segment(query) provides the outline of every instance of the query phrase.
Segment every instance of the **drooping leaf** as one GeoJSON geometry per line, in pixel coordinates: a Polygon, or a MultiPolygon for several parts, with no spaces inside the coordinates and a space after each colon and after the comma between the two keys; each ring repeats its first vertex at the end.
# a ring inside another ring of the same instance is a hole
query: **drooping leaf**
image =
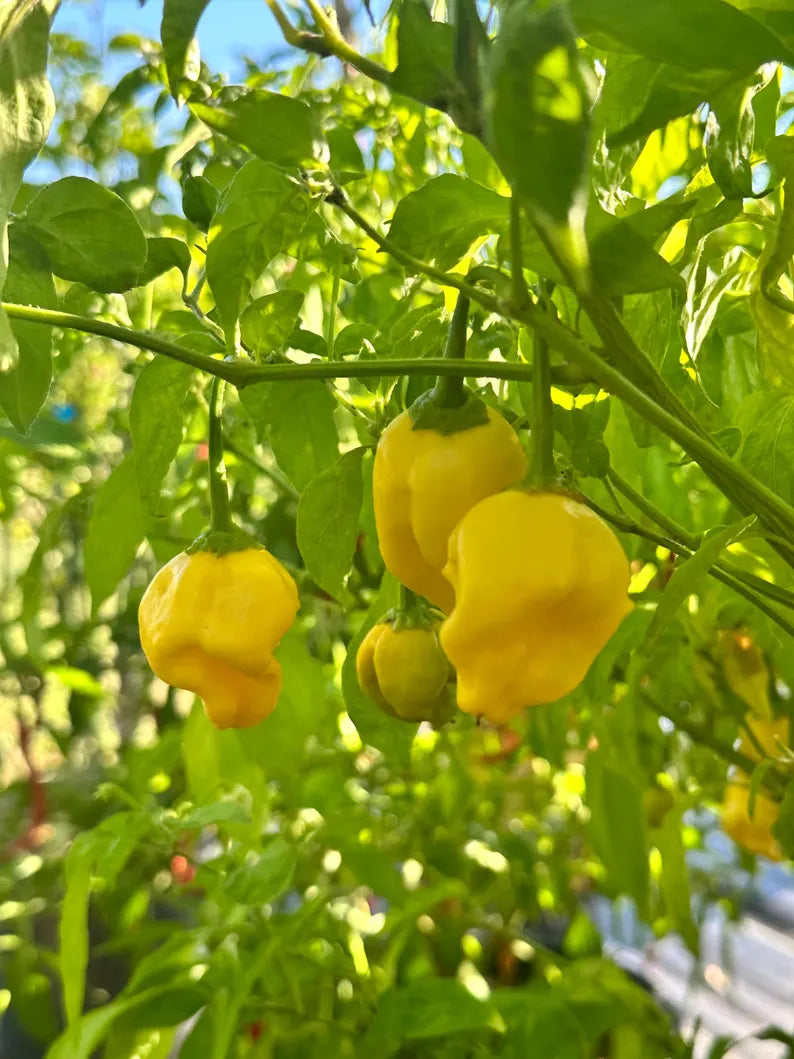
{"type": "Polygon", "coordinates": [[[586,800],[591,812],[589,828],[593,845],[606,870],[610,887],[617,893],[623,893],[633,898],[641,910],[646,907],[648,895],[648,858],[646,829],[642,805],[642,786],[625,764],[617,759],[611,748],[600,748],[588,754],[586,762],[586,800]]]}
{"type": "Polygon", "coordinates": [[[92,599],[92,609],[95,614],[99,606],[115,589],[130,567],[145,533],[145,520],[138,487],[135,459],[129,452],[121,463],[117,465],[95,495],[93,509],[84,546],[84,574],[92,599]]]}
{"type": "Polygon", "coordinates": [[[241,86],[226,86],[208,102],[195,102],[191,104],[192,111],[209,127],[245,147],[264,161],[287,167],[309,164],[318,157],[322,149],[321,133],[313,111],[306,103],[283,94],[262,89],[246,89],[241,86]]]}
{"type": "Polygon", "coordinates": [[[72,1027],[82,1012],[84,996],[89,944],[88,933],[88,908],[94,852],[93,835],[89,834],[76,837],[66,858],[65,872],[66,878],[66,890],[62,901],[59,928],[59,969],[63,992],[63,1003],[67,1024],[72,1027]]]}
{"type": "Polygon", "coordinates": [[[563,230],[573,221],[579,227],[583,222],[584,183],[590,157],[589,111],[591,90],[577,50],[574,32],[563,7],[556,5],[540,10],[529,0],[518,0],[504,11],[500,30],[486,63],[486,142],[512,188],[542,217],[563,230]]]}
{"type": "Polygon", "coordinates": [[[66,177],[44,187],[28,205],[24,222],[47,252],[54,273],[62,278],[82,283],[91,289],[104,293],[126,291],[137,284],[147,259],[147,242],[139,223],[129,206],[117,195],[93,181],[80,177],[66,177]]]}
{"type": "Polygon", "coordinates": [[[365,450],[358,448],[346,453],[309,483],[301,496],[297,513],[297,542],[308,571],[320,586],[340,601],[344,594],[345,579],[349,571],[356,546],[363,491],[361,461],[365,450]]]}
{"type": "Polygon", "coordinates": [[[179,99],[179,86],[185,74],[186,64],[197,25],[210,0],[164,0],[161,28],[161,38],[169,88],[175,99],[179,99]]]}
{"type": "Polygon", "coordinates": [[[423,260],[434,261],[442,268],[448,268],[456,264],[479,237],[506,231],[509,222],[510,200],[467,178],[453,174],[444,174],[428,181],[417,190],[410,193],[399,202],[390,227],[389,237],[398,247],[423,260]]]}
{"type": "Polygon", "coordinates": [[[290,381],[276,383],[269,392],[265,413],[265,421],[269,429],[269,440],[278,464],[299,491],[304,489],[315,477],[336,460],[338,453],[338,435],[334,420],[335,401],[326,386],[320,382],[290,381]]]}
{"type": "Polygon", "coordinates": [[[794,503],[794,397],[769,393],[752,394],[739,409],[740,425],[746,423],[744,443],[740,452],[741,462],[748,471],[790,503],[794,503]]]}
{"type": "MultiPolygon", "coordinates": [[[[52,378],[52,333],[50,327],[14,320],[10,325],[18,346],[19,360],[16,368],[0,375],[0,404],[11,422],[23,434],[27,433],[46,398],[52,378]]],[[[51,308],[56,306],[56,295],[47,257],[36,242],[13,225],[9,232],[10,260],[2,298],[9,302],[51,308]]]]}
{"type": "Polygon", "coordinates": [[[749,71],[770,60],[793,61],[791,51],[779,38],[762,24],[723,0],[694,0],[683,5],[676,0],[662,0],[637,6],[618,0],[572,0],[572,14],[580,32],[610,46],[655,60],[697,70],[718,69],[749,71]]]}
{"type": "Polygon", "coordinates": [[[255,357],[262,358],[283,347],[295,329],[304,297],[303,292],[291,290],[281,290],[255,299],[243,312],[240,322],[242,341],[255,357]]]}
{"type": "Polygon", "coordinates": [[[182,240],[171,237],[150,237],[146,239],[147,247],[147,257],[139,278],[139,285],[145,285],[172,268],[178,268],[186,284],[191,262],[190,249],[182,240]]]}
{"type": "Polygon", "coordinates": [[[224,193],[210,229],[206,263],[207,275],[225,330],[234,329],[250,293],[252,285],[272,259],[297,235],[309,214],[311,207],[308,197],[280,171],[255,158],[242,167],[224,193]]]}
{"type": "Polygon", "coordinates": [[[133,454],[137,483],[144,512],[155,515],[159,514],[159,502],[162,483],[181,442],[184,428],[182,409],[191,379],[192,368],[161,356],[147,364],[137,379],[130,405],[130,428],[133,444],[133,454]]]}

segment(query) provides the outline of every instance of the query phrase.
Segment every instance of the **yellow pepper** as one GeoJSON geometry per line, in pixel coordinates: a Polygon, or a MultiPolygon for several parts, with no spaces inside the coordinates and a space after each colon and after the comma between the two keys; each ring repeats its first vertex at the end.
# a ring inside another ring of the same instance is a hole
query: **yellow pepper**
{"type": "Polygon", "coordinates": [[[771,833],[772,826],[776,823],[779,813],[779,805],[760,791],[756,794],[753,817],[749,816],[749,781],[744,773],[739,774],[745,778],[729,783],[726,789],[722,810],[722,825],[725,832],[738,844],[750,852],[777,861],[782,858],[782,851],[777,840],[771,833]]]}
{"type": "Polygon", "coordinates": [[[218,554],[209,551],[181,552],[159,571],[147,589],[139,606],[140,641],[153,672],[168,684],[197,693],[203,700],[207,716],[217,728],[246,727],[259,723],[274,709],[281,687],[281,667],[272,652],[294,620],[299,604],[295,582],[281,564],[264,548],[250,548],[218,554]]]}
{"type": "Polygon", "coordinates": [[[583,679],[593,661],[632,606],[627,596],[630,574],[628,561],[617,538],[597,514],[568,496],[557,493],[509,490],[481,501],[466,514],[450,536],[448,562],[444,571],[456,593],[456,606],[441,628],[441,645],[457,672],[457,698],[460,709],[500,725],[529,705],[554,702],[575,688],[583,679]]]}
{"type": "MultiPolygon", "coordinates": [[[[771,829],[778,819],[780,806],[760,790],[756,795],[752,818],[749,812],[750,780],[745,772],[739,769],[731,776],[725,791],[722,809],[722,827],[735,842],[751,852],[776,861],[782,859],[782,850],[777,840],[771,833],[771,829]]],[[[743,736],[739,744],[740,751],[757,762],[763,758],[755,742],[762,748],[765,755],[776,759],[780,754],[779,740],[785,747],[789,738],[789,723],[787,718],[771,719],[747,716],[746,723],[756,740],[743,736]]]]}
{"type": "Polygon", "coordinates": [[[380,622],[371,628],[360,645],[356,658],[357,677],[362,690],[386,713],[404,720],[441,722],[449,718],[452,704],[447,688],[451,675],[450,665],[439,644],[437,629],[433,626],[397,627],[390,622],[380,622]]]}
{"type": "Polygon", "coordinates": [[[520,480],[526,471],[526,457],[515,432],[499,413],[488,407],[487,422],[447,434],[432,428],[416,428],[409,409],[401,414],[386,428],[377,447],[373,475],[374,508],[380,549],[387,569],[402,583],[448,613],[454,604],[453,586],[441,575],[447,558],[447,539],[457,523],[477,502],[520,480]]]}

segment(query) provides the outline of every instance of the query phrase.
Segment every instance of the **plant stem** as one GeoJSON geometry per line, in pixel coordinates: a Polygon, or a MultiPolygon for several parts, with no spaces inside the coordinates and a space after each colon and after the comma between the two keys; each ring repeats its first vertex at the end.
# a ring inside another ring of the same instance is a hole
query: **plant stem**
{"type": "MultiPolygon", "coordinates": [[[[671,721],[676,728],[690,736],[694,741],[710,748],[725,761],[738,767],[749,776],[754,770],[758,762],[716,738],[711,731],[704,726],[695,724],[668,707],[661,707],[648,693],[641,693],[642,702],[660,717],[665,717],[671,721]]],[[[774,797],[779,798],[786,781],[776,769],[769,769],[763,779],[763,784],[774,797]],[[767,775],[773,781],[769,785],[766,781],[767,775]]]]}
{"type": "MultiPolygon", "coordinates": [[[[691,551],[695,551],[700,545],[702,539],[697,535],[692,533],[665,514],[638,492],[616,472],[611,467],[608,473],[608,481],[643,514],[662,528],[668,535],[691,551]]],[[[794,607],[794,593],[784,588],[757,576],[726,560],[721,560],[716,566],[770,598],[788,607],[794,607]]]]}
{"type": "Polygon", "coordinates": [[[512,293],[513,303],[517,309],[522,309],[530,302],[529,295],[523,271],[523,250],[521,240],[521,212],[520,201],[514,192],[510,201],[510,229],[512,293]]]}
{"type": "MultiPolygon", "coordinates": [[[[59,327],[97,335],[131,346],[167,356],[212,376],[220,377],[240,389],[262,382],[301,379],[363,378],[436,374],[464,377],[503,379],[531,382],[532,372],[530,366],[518,362],[507,363],[488,360],[448,360],[441,358],[414,359],[408,358],[382,359],[378,361],[337,361],[330,363],[322,359],[300,364],[292,361],[259,365],[243,360],[220,360],[149,333],[110,323],[96,318],[31,306],[0,302],[9,317],[52,327],[59,327]]],[[[582,383],[582,374],[563,365],[552,368],[554,380],[562,385],[573,385],[582,383]]]]}
{"type": "Polygon", "coordinates": [[[337,305],[339,296],[340,284],[341,262],[341,258],[336,262],[333,273],[331,293],[328,314],[328,318],[326,335],[327,355],[329,361],[333,361],[335,356],[336,322],[337,305]]]}
{"type": "Polygon", "coordinates": [[[535,487],[545,488],[551,486],[556,478],[553,443],[554,439],[554,413],[551,395],[551,376],[548,343],[536,331],[533,341],[532,419],[531,428],[532,456],[530,471],[530,480],[535,487]]]}
{"type": "Polygon", "coordinates": [[[277,0],[265,0],[277,22],[282,35],[287,43],[300,49],[324,57],[334,56],[374,80],[387,85],[391,78],[391,72],[380,64],[358,53],[341,35],[333,25],[319,5],[313,2],[308,3],[320,34],[315,34],[297,30],[290,21],[277,0]]]}
{"type": "Polygon", "coordinates": [[[209,402],[209,449],[208,464],[211,513],[211,529],[216,532],[227,532],[231,526],[231,518],[224,456],[222,419],[223,395],[226,383],[216,376],[212,379],[209,402]]]}
{"type": "MultiPolygon", "coordinates": [[[[461,361],[465,358],[468,326],[468,318],[470,303],[469,298],[463,294],[459,294],[448,329],[443,356],[446,361],[461,361]]],[[[446,408],[456,408],[464,404],[467,399],[464,376],[439,375],[434,388],[440,406],[446,408]]]]}

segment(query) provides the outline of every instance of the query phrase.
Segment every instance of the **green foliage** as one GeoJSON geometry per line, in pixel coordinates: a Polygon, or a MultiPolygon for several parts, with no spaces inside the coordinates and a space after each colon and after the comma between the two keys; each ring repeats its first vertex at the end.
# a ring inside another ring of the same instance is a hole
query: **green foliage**
{"type": "MultiPolygon", "coordinates": [[[[165,0],[160,42],[127,33],[109,45],[127,64],[114,86],[89,43],[50,29],[52,2],[0,5],[0,518],[1,995],[11,994],[0,1031],[17,1024],[46,1059],[253,1059],[257,1056],[525,1057],[683,1059],[695,1049],[652,996],[615,967],[586,911],[590,895],[629,899],[649,935],[677,932],[694,954],[713,897],[740,905],[726,877],[703,869],[749,701],[725,659],[723,632],[751,645],[773,713],[787,716],[794,679],[792,268],[791,122],[794,37],[785,5],[704,0],[523,2],[485,11],[469,0],[433,7],[410,0],[338,30],[319,4],[271,5],[290,48],[267,56],[239,29],[248,58],[237,85],[201,60],[195,33],[210,0],[165,0]],[[372,451],[387,423],[433,385],[460,284],[471,297],[467,388],[533,444],[532,353],[536,329],[550,347],[556,468],[566,487],[611,520],[631,561],[633,609],[574,692],[495,731],[461,714],[437,732],[388,717],[359,689],[354,658],[365,633],[402,599],[379,554],[372,499],[372,451]],[[136,608],[155,570],[208,529],[208,404],[213,373],[228,379],[222,429],[232,518],[283,562],[301,590],[300,616],[276,650],[284,682],[274,714],[252,729],[216,731],[195,696],[154,680],[140,651],[136,608]]],[[[783,745],[752,768],[752,791],[781,803],[774,834],[792,857],[792,758],[783,745]]]]}

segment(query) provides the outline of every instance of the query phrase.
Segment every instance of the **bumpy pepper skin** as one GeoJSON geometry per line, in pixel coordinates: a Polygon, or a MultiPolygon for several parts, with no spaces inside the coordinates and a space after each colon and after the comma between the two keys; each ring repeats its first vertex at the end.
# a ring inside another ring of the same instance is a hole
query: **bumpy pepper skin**
{"type": "Polygon", "coordinates": [[[180,553],[158,572],[144,594],[139,610],[139,627],[142,646],[153,672],[168,684],[194,692],[202,698],[208,718],[217,728],[248,727],[259,723],[274,709],[281,687],[281,667],[272,652],[294,620],[299,604],[296,584],[280,563],[266,549],[252,548],[220,555],[210,552],[180,553]]]}
{"type": "Polygon", "coordinates": [[[428,626],[396,629],[388,622],[381,622],[371,628],[360,645],[356,658],[357,676],[362,690],[385,712],[400,719],[412,721],[443,721],[449,712],[449,699],[447,685],[451,675],[450,666],[440,646],[436,629],[428,626]]]}
{"type": "Polygon", "coordinates": [[[509,490],[481,501],[466,514],[449,538],[449,559],[444,571],[456,593],[456,606],[441,629],[441,645],[458,674],[458,706],[467,713],[481,715],[498,725],[530,706],[555,701],[577,687],[595,658],[632,607],[627,595],[630,576],[629,563],[617,538],[603,521],[588,508],[563,494],[509,490]]]}
{"type": "MultiPolygon", "coordinates": [[[[749,851],[776,861],[782,859],[781,847],[771,831],[779,816],[779,805],[759,790],[756,796],[752,818],[749,812],[750,780],[745,772],[737,770],[726,787],[722,809],[722,826],[726,833],[738,844],[749,851]]],[[[766,755],[777,758],[780,754],[779,740],[785,747],[789,740],[789,723],[787,719],[764,719],[747,717],[747,725],[766,755]]],[[[754,741],[745,735],[739,743],[740,751],[754,760],[762,760],[754,741]]]]}
{"type": "Polygon", "coordinates": [[[520,480],[526,471],[526,457],[515,432],[499,413],[488,407],[488,423],[445,435],[434,429],[415,429],[409,411],[403,412],[386,428],[377,447],[373,475],[374,509],[380,549],[387,569],[402,583],[448,613],[454,604],[453,588],[441,574],[447,558],[447,539],[458,521],[479,501],[520,480]]]}

